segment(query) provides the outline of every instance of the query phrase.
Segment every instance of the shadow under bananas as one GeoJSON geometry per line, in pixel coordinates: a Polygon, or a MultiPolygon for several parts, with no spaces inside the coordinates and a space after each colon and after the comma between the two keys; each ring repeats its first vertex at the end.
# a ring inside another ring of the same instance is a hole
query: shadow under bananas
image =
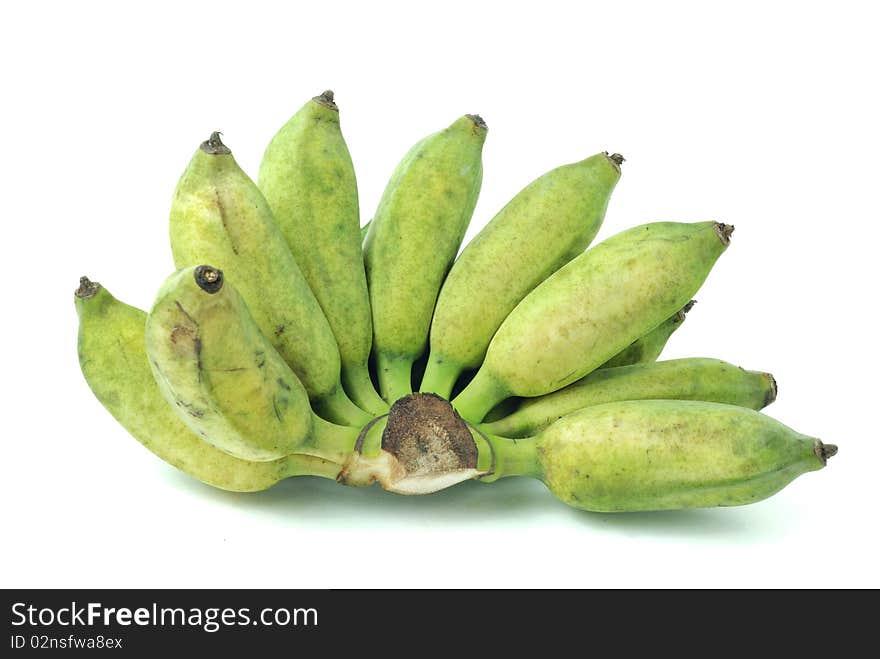
{"type": "Polygon", "coordinates": [[[254,493],[234,493],[212,488],[175,471],[168,470],[165,477],[173,487],[212,502],[269,516],[280,522],[307,524],[350,523],[352,519],[368,520],[371,528],[382,522],[422,524],[425,520],[457,527],[523,521],[526,529],[530,519],[539,518],[544,521],[554,517],[566,524],[579,525],[592,533],[601,532],[634,537],[682,537],[700,539],[772,539],[786,534],[793,523],[791,512],[781,501],[767,502],[736,508],[701,509],[617,514],[587,512],[571,508],[553,498],[542,483],[531,479],[517,478],[500,480],[490,485],[471,481],[425,496],[404,496],[386,492],[377,486],[357,488],[340,486],[328,480],[311,477],[300,477],[288,479],[265,491],[254,493]]]}

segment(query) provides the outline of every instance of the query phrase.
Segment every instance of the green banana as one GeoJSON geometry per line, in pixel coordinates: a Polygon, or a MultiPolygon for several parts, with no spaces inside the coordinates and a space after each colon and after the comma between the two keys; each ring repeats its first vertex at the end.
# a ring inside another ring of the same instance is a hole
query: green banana
{"type": "Polygon", "coordinates": [[[146,350],[154,376],[164,397],[193,432],[222,451],[246,460],[267,461],[298,453],[341,462],[342,456],[352,449],[359,430],[322,421],[310,410],[307,392],[294,373],[260,330],[243,300],[231,283],[225,282],[222,271],[208,266],[183,268],[170,276],[163,285],[147,317],[145,337],[146,350]]]}
{"type": "Polygon", "coordinates": [[[494,472],[486,481],[512,475],[526,475],[541,479],[558,499],[580,509],[602,512],[646,511],[750,504],[772,495],[803,473],[821,469],[838,448],[801,434],[758,412],[720,403],[688,401],[650,400],[609,403],[582,409],[557,421],[537,436],[518,440],[489,437],[494,453],[494,472]]]}
{"type": "Polygon", "coordinates": [[[439,295],[430,330],[430,357],[421,389],[449,398],[456,381],[463,370],[479,368],[493,335],[515,306],[532,290],[554,272],[584,251],[596,235],[602,223],[610,196],[619,179],[622,156],[600,153],[582,161],[553,169],[528,185],[513,198],[466,247],[449,272],[439,295]]]}
{"type": "Polygon", "coordinates": [[[196,152],[177,185],[170,214],[170,238],[176,268],[212,263],[224,269],[230,281],[241,291],[258,325],[303,383],[318,413],[340,423],[362,424],[371,418],[347,398],[340,384],[340,355],[331,327],[288,247],[267,203],[257,187],[236,163],[230,151],[215,132],[196,152]]]}
{"type": "Polygon", "coordinates": [[[370,380],[368,364],[372,341],[372,323],[361,243],[358,192],[353,164],[340,128],[339,112],[331,90],[307,102],[274,136],[265,151],[259,171],[258,184],[268,203],[294,257],[326,316],[338,345],[342,367],[342,381],[349,394],[363,408],[375,414],[387,413],[389,407],[377,394],[370,380]]]}
{"type": "Polygon", "coordinates": [[[540,397],[525,399],[514,412],[503,418],[480,426],[481,430],[490,434],[519,438],[537,433],[561,417],[585,407],[618,401],[653,399],[697,400],[724,403],[759,410],[773,402],[776,397],[776,383],[771,374],[745,370],[717,359],[699,358],[687,358],[675,360],[638,364],[597,370],[578,381],[560,390],[540,397]]]}
{"type": "Polygon", "coordinates": [[[290,456],[267,462],[252,462],[231,456],[201,439],[189,430],[168,405],[153,377],[145,349],[145,326],[147,314],[114,298],[104,287],[83,277],[75,294],[75,303],[79,319],[78,352],[82,372],[95,396],[121,425],[149,450],[164,461],[206,484],[226,490],[247,492],[267,489],[287,476],[310,474],[335,479],[341,467],[337,464],[311,456],[290,456]]]}
{"type": "Polygon", "coordinates": [[[420,141],[402,159],[388,183],[369,228],[364,245],[365,263],[373,317],[374,345],[380,388],[383,396],[389,403],[411,392],[411,364],[424,351],[436,299],[443,280],[456,255],[474,210],[482,180],[481,153],[487,130],[482,118],[467,114],[445,129],[420,141]]]}
{"type": "Polygon", "coordinates": [[[687,314],[697,301],[691,300],[686,305],[655,328],[636,340],[613,357],[601,365],[599,369],[613,368],[635,364],[654,362],[659,357],[672,334],[679,328],[686,318],[687,314]]]}
{"type": "MultiPolygon", "coordinates": [[[[655,361],[659,356],[672,333],[678,329],[685,319],[686,315],[696,301],[692,299],[688,304],[665,321],[652,330],[632,343],[596,369],[599,370],[655,361]]],[[[522,402],[532,400],[515,396],[504,399],[487,413],[483,420],[483,424],[498,421],[511,415],[522,406],[522,402]]],[[[570,388],[591,377],[591,373],[580,380],[570,385],[565,389],[570,388]]],[[[633,396],[630,398],[643,398],[640,396],[633,396]]],[[[507,436],[504,431],[498,433],[507,436]]],[[[668,396],[672,398],[678,398],[678,396],[668,396]]]]}
{"type": "Polygon", "coordinates": [[[489,346],[484,363],[474,378],[452,403],[462,416],[473,423],[479,423],[494,406],[509,395],[532,397],[556,391],[591,372],[621,350],[684,306],[702,284],[714,263],[727,246],[733,227],[713,222],[687,223],[658,222],[639,226],[620,233],[591,248],[556,272],[524,298],[499,328],[489,346]]]}

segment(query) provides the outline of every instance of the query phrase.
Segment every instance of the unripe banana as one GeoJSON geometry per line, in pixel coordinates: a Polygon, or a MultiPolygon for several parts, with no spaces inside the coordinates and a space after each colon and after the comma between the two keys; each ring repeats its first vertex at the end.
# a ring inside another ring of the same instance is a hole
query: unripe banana
{"type": "Polygon", "coordinates": [[[348,149],[340,129],[339,112],[331,91],[326,91],[305,104],[274,136],[265,151],[259,171],[258,184],[268,203],[294,257],[329,322],[338,345],[342,366],[342,380],[348,392],[360,406],[376,414],[388,412],[388,406],[377,394],[371,383],[367,365],[372,343],[372,322],[364,267],[357,186],[354,169],[348,149]]]}
{"type": "Polygon", "coordinates": [[[356,429],[320,422],[310,409],[307,392],[294,373],[260,330],[242,298],[230,283],[225,282],[221,271],[208,265],[181,269],[169,277],[160,290],[147,318],[145,339],[146,349],[155,378],[163,395],[190,429],[206,441],[235,457],[257,461],[273,460],[295,452],[333,459],[351,450],[357,435],[356,429]]]}
{"type": "Polygon", "coordinates": [[[697,301],[691,300],[681,309],[652,330],[635,341],[600,366],[599,369],[611,368],[636,364],[654,362],[659,357],[672,334],[680,327],[686,318],[687,314],[697,301]]]}
{"type": "Polygon", "coordinates": [[[439,295],[430,330],[430,357],[421,389],[448,398],[461,371],[479,368],[493,335],[515,306],[532,290],[554,272],[584,251],[592,241],[601,226],[609,199],[620,176],[621,155],[600,153],[582,161],[553,169],[528,185],[513,198],[466,247],[449,272],[439,295]]]}
{"type": "Polygon", "coordinates": [[[717,359],[699,358],[673,360],[599,369],[563,389],[540,397],[524,399],[513,413],[499,420],[481,425],[481,430],[490,434],[518,438],[536,434],[562,417],[583,408],[616,401],[658,399],[692,400],[724,403],[759,410],[773,402],[776,397],[776,383],[771,374],[745,370],[717,359]]]}
{"type": "Polygon", "coordinates": [[[177,269],[211,262],[223,270],[245,299],[257,324],[304,384],[317,411],[334,422],[364,424],[370,417],[348,400],[340,384],[340,355],[330,325],[289,249],[266,201],[257,187],[240,168],[215,132],[196,152],[179,182],[173,200],[170,217],[171,247],[177,269]]]}
{"type": "Polygon", "coordinates": [[[96,397],[118,422],[144,446],[164,461],[206,484],[229,491],[257,491],[266,489],[287,476],[307,474],[335,478],[341,468],[335,463],[309,456],[290,456],[267,462],[256,462],[238,459],[218,449],[196,436],[178,417],[164,399],[154,378],[146,355],[144,337],[147,314],[114,298],[104,287],[83,277],[75,295],[76,308],[79,316],[78,351],[82,373],[96,397]]]}
{"type": "Polygon", "coordinates": [[[497,331],[488,349],[484,363],[474,378],[453,403],[463,417],[474,423],[480,422],[491,408],[508,396],[534,397],[556,391],[589,373],[684,306],[702,284],[715,261],[727,247],[732,227],[714,222],[686,223],[659,222],[639,226],[620,233],[595,246],[560,269],[522,300],[497,331]]]}
{"type": "Polygon", "coordinates": [[[373,318],[374,343],[381,394],[391,402],[411,392],[411,364],[424,351],[435,302],[442,282],[457,252],[471,218],[480,189],[482,177],[481,153],[486,134],[486,125],[480,117],[467,114],[447,128],[420,141],[407,153],[392,175],[369,227],[364,246],[366,268],[373,318]]]}
{"type": "Polygon", "coordinates": [[[734,406],[708,402],[651,400],[608,403],[586,408],[558,420],[536,437],[517,440],[489,438],[495,451],[495,478],[508,475],[530,475],[541,479],[556,497],[574,507],[599,512],[645,511],[749,504],[771,496],[804,472],[821,469],[838,448],[799,433],[758,412],[734,406]]]}
{"type": "MultiPolygon", "coordinates": [[[[642,363],[649,363],[654,361],[658,358],[670,337],[682,324],[686,315],[696,301],[692,299],[687,305],[655,328],[629,345],[599,367],[598,370],[642,363]]],[[[511,415],[519,409],[525,401],[538,400],[513,396],[505,399],[489,411],[483,419],[483,425],[493,423],[511,415]]],[[[589,374],[583,378],[560,391],[574,387],[593,375],[589,374]]],[[[642,398],[642,396],[631,396],[617,399],[621,400],[642,398]]],[[[500,431],[497,433],[506,436],[510,435],[500,431]]],[[[543,399],[553,394],[537,397],[543,399]]],[[[668,396],[651,396],[663,398],[668,396]]],[[[668,398],[679,398],[673,395],[668,398]]],[[[509,430],[514,426],[508,426],[509,430]]]]}

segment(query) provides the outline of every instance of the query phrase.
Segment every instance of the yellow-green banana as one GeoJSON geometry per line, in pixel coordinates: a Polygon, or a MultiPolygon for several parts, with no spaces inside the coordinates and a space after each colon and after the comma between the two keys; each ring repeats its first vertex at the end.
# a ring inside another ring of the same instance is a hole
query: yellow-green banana
{"type": "Polygon", "coordinates": [[[340,356],[332,330],[318,302],[294,259],[265,199],[257,187],[236,163],[230,151],[215,132],[194,154],[175,191],[170,216],[170,237],[175,266],[179,268],[210,263],[223,270],[245,299],[259,327],[301,380],[319,414],[339,423],[364,424],[370,417],[347,398],[340,383],[340,356]]]}
{"type": "Polygon", "coordinates": [[[467,114],[445,129],[420,141],[404,156],[389,181],[367,233],[364,248],[366,269],[373,317],[374,345],[380,386],[383,397],[391,402],[411,392],[411,364],[424,351],[434,306],[442,281],[455,257],[474,210],[482,180],[481,154],[487,128],[482,118],[467,114]]]}
{"type": "Polygon", "coordinates": [[[320,458],[294,455],[267,462],[256,462],[239,459],[216,448],[193,433],[178,417],[164,399],[152,374],[145,350],[145,325],[147,314],[114,298],[104,287],[83,277],[74,297],[79,320],[78,353],[82,372],[95,396],[120,424],[150,451],[166,462],[208,485],[231,491],[255,491],[267,489],[283,478],[296,475],[314,475],[335,479],[341,465],[320,458]]]}
{"type": "MultiPolygon", "coordinates": [[[[687,313],[697,301],[691,300],[687,305],[652,330],[632,343],[596,369],[598,370],[643,363],[649,363],[654,361],[658,358],[670,337],[681,325],[685,319],[687,313]]],[[[490,410],[483,419],[484,424],[493,423],[511,415],[526,401],[533,400],[514,396],[505,399],[490,410]]],[[[583,378],[560,391],[574,387],[593,375],[589,374],[583,378]]],[[[502,432],[497,434],[509,436],[502,432]]],[[[637,395],[631,398],[642,398],[637,395]]],[[[674,399],[679,396],[669,396],[674,399]]]]}
{"type": "Polygon", "coordinates": [[[349,394],[361,407],[375,414],[387,413],[389,407],[377,394],[370,380],[368,362],[372,341],[372,324],[361,243],[358,192],[353,164],[340,128],[339,113],[332,91],[326,91],[305,104],[274,136],[265,151],[259,171],[258,184],[268,203],[294,257],[326,316],[337,342],[341,359],[343,383],[349,394]]]}
{"type": "Polygon", "coordinates": [[[644,400],[609,403],[586,408],[562,418],[534,437],[516,440],[488,437],[494,451],[494,473],[488,480],[510,475],[525,475],[540,478],[557,498],[574,507],[599,512],[643,511],[752,504],[777,492],[801,474],[823,468],[828,458],[836,454],[837,447],[801,434],[760,413],[735,406],[708,402],[657,400],[644,400]]]}
{"type": "Polygon", "coordinates": [[[504,418],[479,426],[484,432],[507,437],[525,437],[539,432],[561,417],[585,407],[617,401],[655,399],[697,400],[730,404],[759,410],[773,402],[776,397],[776,382],[769,373],[748,371],[717,359],[699,358],[687,358],[600,369],[558,391],[535,398],[524,399],[515,411],[504,418]]]}
{"type": "Polygon", "coordinates": [[[758,412],[731,405],[698,401],[658,400],[619,401],[592,406],[567,415],[533,436],[520,439],[504,438],[466,424],[442,398],[433,394],[412,394],[397,400],[388,415],[367,427],[336,480],[349,485],[367,485],[378,481],[385,489],[405,494],[426,494],[474,477],[489,483],[508,476],[526,476],[541,479],[556,497],[573,506],[590,511],[616,512],[740,505],[756,502],[778,491],[802,473],[821,468],[837,448],[801,434],[758,412]]]}
{"type": "Polygon", "coordinates": [[[601,226],[609,199],[619,179],[622,156],[600,153],[582,161],[553,169],[528,185],[513,198],[466,247],[449,272],[439,295],[430,330],[430,356],[421,389],[448,398],[462,370],[479,368],[493,335],[515,306],[532,290],[554,272],[584,251],[592,241],[601,226]]]}
{"type": "Polygon", "coordinates": [[[336,461],[353,447],[359,430],[321,421],[311,412],[307,393],[295,374],[259,329],[242,298],[219,270],[210,266],[197,266],[181,269],[169,277],[160,290],[147,318],[145,340],[147,355],[162,394],[192,431],[221,450],[241,459],[260,461],[273,460],[294,453],[307,454],[336,461]]]}
{"type": "Polygon", "coordinates": [[[690,223],[657,222],[639,226],[620,233],[593,247],[564,266],[526,296],[498,329],[488,349],[484,363],[474,378],[453,403],[461,415],[473,423],[479,423],[488,411],[509,395],[532,397],[556,391],[589,373],[684,306],[702,284],[716,260],[728,245],[732,227],[714,222],[690,223]]]}

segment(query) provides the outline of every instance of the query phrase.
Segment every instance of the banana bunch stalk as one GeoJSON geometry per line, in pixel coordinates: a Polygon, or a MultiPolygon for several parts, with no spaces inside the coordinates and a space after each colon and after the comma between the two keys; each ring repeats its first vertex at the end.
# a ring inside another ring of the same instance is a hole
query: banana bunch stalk
{"type": "Polygon", "coordinates": [[[241,492],[262,491],[291,476],[318,476],[356,487],[374,484],[400,494],[428,494],[472,478],[487,483],[511,476],[538,478],[560,500],[583,511],[618,512],[740,505],[766,499],[805,472],[821,469],[838,448],[792,430],[760,412],[778,395],[774,376],[706,357],[656,361],[694,303],[692,298],[730,242],[734,227],[716,222],[652,222],[623,231],[593,246],[620,175],[623,156],[603,152],[551,170],[522,188],[457,256],[480,194],[486,122],[470,113],[414,144],[394,171],[371,221],[361,228],[357,183],[332,91],[311,99],[276,133],[265,151],[256,184],[238,165],[217,132],[197,148],[173,195],[169,227],[176,271],[163,283],[148,313],[126,304],[85,276],[74,294],[79,321],[78,353],[82,372],[98,400],[139,442],[164,461],[212,487],[241,492]]]}

